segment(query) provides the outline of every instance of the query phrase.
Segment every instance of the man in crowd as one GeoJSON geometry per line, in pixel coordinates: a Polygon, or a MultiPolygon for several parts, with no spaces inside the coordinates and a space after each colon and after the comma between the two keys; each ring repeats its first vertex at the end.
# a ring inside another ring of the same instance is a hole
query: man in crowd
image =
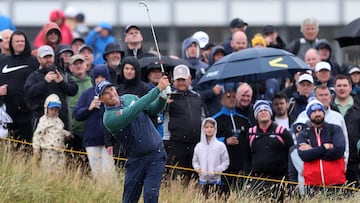
{"type": "Polygon", "coordinates": [[[128,56],[132,56],[136,58],[140,59],[144,57],[148,57],[155,56],[151,54],[144,51],[142,46],[143,38],[141,31],[139,27],[135,25],[130,24],[125,27],[124,35],[125,34],[124,40],[127,45],[127,47],[125,51],[125,57],[128,56]]]}

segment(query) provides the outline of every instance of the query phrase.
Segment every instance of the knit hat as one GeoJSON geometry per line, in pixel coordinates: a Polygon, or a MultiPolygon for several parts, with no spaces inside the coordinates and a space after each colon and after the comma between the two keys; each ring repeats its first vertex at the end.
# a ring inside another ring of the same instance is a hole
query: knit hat
{"type": "Polygon", "coordinates": [[[251,43],[252,43],[252,47],[253,47],[258,44],[260,44],[264,47],[266,47],[266,42],[264,38],[261,34],[257,34],[252,38],[251,43]]]}
{"type": "Polygon", "coordinates": [[[257,100],[254,105],[253,107],[254,111],[254,117],[257,118],[258,113],[262,110],[267,110],[270,114],[271,117],[272,115],[272,110],[270,104],[269,105],[268,101],[264,100],[257,100]]]}
{"type": "Polygon", "coordinates": [[[307,104],[306,108],[306,112],[309,118],[310,118],[310,116],[313,111],[320,110],[324,112],[325,115],[325,109],[322,103],[319,101],[315,99],[311,101],[307,104]]]}

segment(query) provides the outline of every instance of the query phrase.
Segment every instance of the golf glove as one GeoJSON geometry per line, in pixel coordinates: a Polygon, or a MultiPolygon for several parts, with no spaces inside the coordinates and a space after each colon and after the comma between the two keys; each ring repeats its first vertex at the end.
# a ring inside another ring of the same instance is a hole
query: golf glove
{"type": "Polygon", "coordinates": [[[162,90],[160,94],[160,97],[164,99],[166,99],[170,97],[171,91],[171,87],[169,86],[167,86],[166,89],[162,90]]]}

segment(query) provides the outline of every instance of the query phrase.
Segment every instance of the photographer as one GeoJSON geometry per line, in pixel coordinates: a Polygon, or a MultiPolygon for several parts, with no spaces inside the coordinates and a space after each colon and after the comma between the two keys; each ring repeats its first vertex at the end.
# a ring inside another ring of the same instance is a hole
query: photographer
{"type": "Polygon", "coordinates": [[[66,98],[68,96],[73,96],[77,94],[78,88],[77,84],[68,76],[64,79],[62,75],[59,71],[54,64],[54,52],[52,48],[46,44],[38,49],[38,54],[37,58],[40,65],[39,69],[30,74],[26,81],[24,86],[25,94],[25,101],[28,106],[32,111],[32,122],[35,129],[37,121],[44,113],[43,108],[44,102],[46,97],[52,93],[57,94],[60,98],[62,105],[59,114],[60,119],[64,122],[66,130],[69,130],[68,111],[68,104],[66,98]]]}

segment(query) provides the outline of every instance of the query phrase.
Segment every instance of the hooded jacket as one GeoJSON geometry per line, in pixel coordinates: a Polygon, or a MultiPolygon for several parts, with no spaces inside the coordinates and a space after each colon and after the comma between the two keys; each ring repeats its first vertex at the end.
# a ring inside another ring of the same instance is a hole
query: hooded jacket
{"type": "Polygon", "coordinates": [[[105,63],[104,59],[103,58],[103,54],[105,50],[106,45],[110,43],[114,43],[116,40],[114,36],[112,36],[112,27],[109,23],[105,22],[98,23],[98,27],[109,30],[109,35],[105,37],[101,36],[99,32],[98,32],[94,29],[90,31],[88,35],[85,39],[85,44],[89,45],[93,48],[94,52],[94,64],[101,64],[105,63]]]}
{"type": "Polygon", "coordinates": [[[122,61],[120,65],[120,71],[118,84],[119,84],[117,91],[119,95],[128,94],[133,94],[139,96],[137,97],[141,97],[147,93],[150,89],[146,83],[141,80],[141,74],[140,65],[138,61],[135,57],[125,57],[122,61]],[[133,79],[129,80],[124,77],[124,68],[126,64],[131,64],[135,69],[135,76],[133,79]]]}
{"type": "Polygon", "coordinates": [[[60,10],[55,10],[50,12],[50,22],[45,24],[43,28],[41,30],[36,37],[34,41],[34,46],[35,48],[39,48],[41,46],[46,44],[49,45],[47,42],[46,37],[46,33],[50,30],[47,28],[51,25],[52,26],[55,26],[51,24],[56,24],[56,26],[59,30],[61,34],[61,36],[59,42],[59,43],[70,44],[73,38],[71,29],[65,24],[65,17],[64,13],[60,10]],[[57,18],[61,18],[63,19],[63,23],[61,25],[57,25],[55,22],[57,18]]]}
{"type": "MultiPolygon", "coordinates": [[[[83,92],[74,108],[73,113],[75,120],[80,121],[84,121],[85,123],[82,139],[82,147],[105,145],[104,138],[105,134],[105,130],[103,122],[104,105],[102,103],[99,109],[94,109],[91,111],[87,109],[96,95],[95,92],[95,87],[91,87],[83,92]]],[[[109,80],[109,74],[106,65],[97,65],[93,70],[93,74],[92,79],[94,80],[100,75],[109,80]]]]}
{"type": "Polygon", "coordinates": [[[55,94],[50,94],[46,99],[44,103],[44,115],[40,118],[36,129],[33,136],[33,149],[60,149],[65,148],[64,141],[65,136],[70,136],[70,132],[65,130],[64,129],[64,124],[58,116],[53,117],[49,117],[47,112],[48,110],[48,104],[51,102],[59,103],[61,105],[60,98],[55,94]]]}
{"type": "Polygon", "coordinates": [[[201,133],[200,142],[195,146],[192,161],[193,168],[196,170],[201,170],[199,177],[200,181],[203,181],[211,184],[220,181],[221,175],[219,174],[227,169],[229,165],[229,156],[225,144],[221,142],[216,139],[217,127],[216,121],[210,117],[203,120],[201,128],[201,133]],[[205,125],[207,121],[211,121],[215,123],[215,128],[214,135],[211,137],[210,142],[208,142],[205,130],[205,125]]]}
{"type": "Polygon", "coordinates": [[[217,53],[221,52],[225,54],[223,55],[226,55],[226,52],[223,46],[219,45],[214,46],[212,49],[211,47],[210,53],[208,58],[208,62],[209,66],[213,65],[215,63],[214,59],[214,55],[217,53]]]}
{"type": "Polygon", "coordinates": [[[43,45],[47,45],[51,46],[55,51],[56,46],[61,43],[63,43],[61,30],[57,24],[53,22],[49,22],[44,25],[42,29],[38,35],[35,39],[34,44],[35,49],[32,52],[32,56],[33,54],[36,58],[37,56],[37,48],[41,47],[43,45]],[[50,43],[47,38],[47,34],[51,29],[55,29],[59,31],[59,33],[60,33],[58,42],[55,44],[50,43]]]}
{"type": "Polygon", "coordinates": [[[200,48],[199,43],[197,40],[197,39],[190,37],[191,38],[187,38],[183,41],[182,46],[181,52],[182,54],[182,58],[186,60],[192,65],[196,68],[196,75],[199,75],[202,69],[206,70],[205,69],[209,66],[207,64],[201,61],[201,52],[200,48]],[[195,43],[197,47],[197,54],[195,58],[189,58],[189,57],[186,52],[186,49],[193,43],[195,43]]]}
{"type": "Polygon", "coordinates": [[[15,123],[30,120],[31,116],[31,112],[28,108],[25,102],[24,95],[25,95],[24,88],[24,84],[27,77],[39,67],[39,63],[35,57],[31,55],[31,45],[27,37],[23,32],[19,31],[15,31],[10,39],[10,51],[11,55],[6,57],[1,58],[0,63],[0,85],[7,84],[7,95],[1,97],[7,106],[7,110],[8,114],[12,117],[15,123]],[[15,54],[14,49],[12,45],[13,37],[15,35],[21,35],[25,37],[25,46],[24,50],[21,54],[17,55],[15,54]]]}

